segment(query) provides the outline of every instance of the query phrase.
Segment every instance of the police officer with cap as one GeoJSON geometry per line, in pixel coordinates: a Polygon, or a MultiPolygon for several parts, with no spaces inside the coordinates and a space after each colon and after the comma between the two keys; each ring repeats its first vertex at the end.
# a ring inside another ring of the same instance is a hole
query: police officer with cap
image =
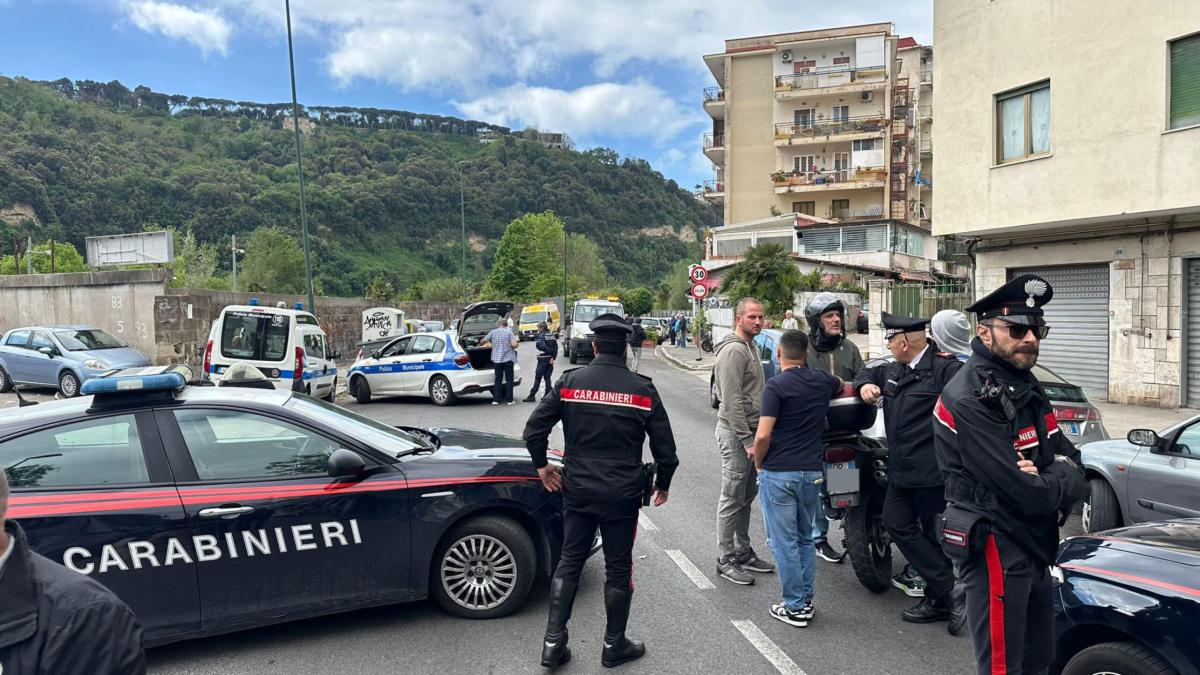
{"type": "Polygon", "coordinates": [[[653,501],[657,507],[667,502],[671,479],[678,465],[675,443],[666,411],[650,378],[630,372],[624,358],[627,339],[633,329],[618,314],[600,315],[588,325],[595,334],[594,358],[588,366],[565,372],[552,392],[542,399],[528,420],[522,437],[547,490],[564,492],[564,530],[561,557],[552,579],[549,615],[540,663],[551,669],[570,660],[567,627],[582,570],[598,527],[602,537],[606,575],[604,594],[607,622],[602,652],[602,665],[612,667],[644,656],[645,645],[624,636],[633,595],[632,552],[640,507],[652,479],[653,501]],[[563,471],[547,460],[548,436],[561,419],[565,441],[563,471]],[[642,460],[643,443],[648,434],[657,471],[652,478],[642,460]]]}
{"type": "Polygon", "coordinates": [[[888,445],[888,485],[883,511],[884,525],[901,552],[925,581],[925,595],[919,603],[901,613],[902,620],[913,623],[928,623],[949,620],[948,631],[958,635],[966,618],[965,601],[961,587],[956,587],[952,565],[942,550],[936,535],[937,519],[945,507],[944,484],[934,449],[934,431],[930,419],[937,398],[963,365],[955,356],[940,351],[925,335],[928,319],[895,316],[884,312],[882,318],[888,348],[895,360],[860,372],[853,383],[864,402],[873,403],[882,399],[888,445]]]}
{"type": "Polygon", "coordinates": [[[947,507],[941,522],[941,546],[957,562],[966,589],[968,620],[972,634],[979,673],[1044,672],[1054,660],[1054,636],[1051,582],[1048,569],[1056,556],[1060,526],[1088,491],[1078,452],[1060,431],[1044,390],[1030,373],[1049,330],[1042,307],[1054,296],[1050,284],[1036,275],[1021,275],[966,309],[977,314],[977,326],[970,359],[946,387],[934,409],[935,449],[946,483],[947,507]]]}

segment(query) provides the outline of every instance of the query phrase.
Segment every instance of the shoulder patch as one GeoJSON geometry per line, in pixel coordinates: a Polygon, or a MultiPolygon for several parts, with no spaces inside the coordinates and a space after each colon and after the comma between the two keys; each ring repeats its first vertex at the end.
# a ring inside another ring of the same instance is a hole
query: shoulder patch
{"type": "Polygon", "coordinates": [[[935,405],[934,414],[935,420],[943,426],[956,434],[956,424],[953,415],[949,409],[944,403],[942,397],[939,397],[935,405]]]}

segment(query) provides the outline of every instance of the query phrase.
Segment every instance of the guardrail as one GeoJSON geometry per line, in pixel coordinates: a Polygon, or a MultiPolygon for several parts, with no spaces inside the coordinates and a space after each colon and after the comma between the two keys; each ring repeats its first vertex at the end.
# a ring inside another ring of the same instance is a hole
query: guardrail
{"type": "Polygon", "coordinates": [[[882,66],[870,68],[852,68],[822,69],[809,72],[780,75],[775,77],[775,86],[777,91],[820,88],[860,83],[865,81],[883,83],[886,78],[886,69],[882,66]]]}
{"type": "Polygon", "coordinates": [[[723,147],[724,143],[723,134],[718,134],[711,132],[703,134],[703,145],[704,149],[723,147]]]}
{"type": "Polygon", "coordinates": [[[715,180],[705,180],[703,183],[703,191],[706,193],[720,193],[724,191],[723,181],[715,180]]]}
{"type": "Polygon", "coordinates": [[[724,102],[725,98],[725,93],[722,87],[711,87],[703,89],[704,103],[709,103],[724,102]]]}

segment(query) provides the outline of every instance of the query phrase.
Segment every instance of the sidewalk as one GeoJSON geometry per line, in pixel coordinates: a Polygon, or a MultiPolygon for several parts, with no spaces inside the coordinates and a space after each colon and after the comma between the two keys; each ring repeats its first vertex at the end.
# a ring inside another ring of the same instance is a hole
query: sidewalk
{"type": "Polygon", "coordinates": [[[1119,404],[1092,399],[1092,404],[1100,411],[1104,428],[1112,439],[1124,439],[1130,430],[1137,428],[1147,428],[1157,431],[1200,414],[1200,410],[1189,408],[1179,408],[1169,409],[1119,404]]]}
{"type": "Polygon", "coordinates": [[[662,359],[677,367],[689,370],[711,370],[715,362],[715,357],[713,353],[704,352],[693,345],[683,349],[673,345],[662,344],[655,348],[655,354],[657,358],[662,359]],[[701,358],[697,360],[697,354],[701,354],[701,358]]]}

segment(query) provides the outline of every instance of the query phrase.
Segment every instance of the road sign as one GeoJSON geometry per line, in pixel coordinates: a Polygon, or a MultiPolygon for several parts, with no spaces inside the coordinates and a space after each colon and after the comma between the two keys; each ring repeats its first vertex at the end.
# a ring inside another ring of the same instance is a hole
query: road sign
{"type": "Polygon", "coordinates": [[[697,265],[692,265],[689,270],[689,277],[694,282],[703,282],[707,277],[707,270],[703,266],[697,265]]]}
{"type": "Polygon", "coordinates": [[[708,288],[702,283],[696,283],[691,288],[689,293],[691,297],[697,300],[702,300],[707,296],[708,288]]]}

